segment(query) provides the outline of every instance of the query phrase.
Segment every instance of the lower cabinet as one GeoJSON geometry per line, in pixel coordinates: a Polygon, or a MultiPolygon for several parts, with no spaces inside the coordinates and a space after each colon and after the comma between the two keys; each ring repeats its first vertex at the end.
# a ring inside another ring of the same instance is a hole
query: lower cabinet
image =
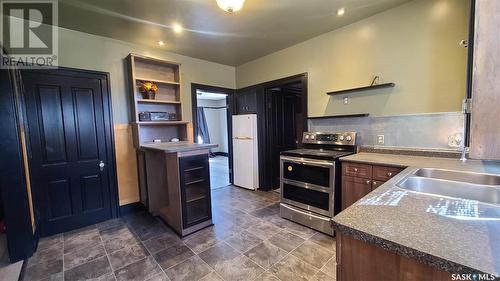
{"type": "Polygon", "coordinates": [[[370,165],[351,162],[342,162],[342,179],[341,202],[342,210],[348,207],[372,191],[380,186],[403,170],[406,167],[398,167],[375,165],[370,165]]]}
{"type": "Polygon", "coordinates": [[[432,266],[426,265],[417,260],[405,257],[379,247],[354,238],[348,235],[337,233],[336,242],[337,280],[340,281],[365,280],[402,281],[419,281],[423,280],[442,281],[446,281],[453,280],[451,274],[441,270],[432,266]]]}
{"type": "Polygon", "coordinates": [[[140,162],[144,167],[140,167],[144,172],[146,177],[142,183],[144,187],[141,191],[141,202],[145,202],[145,205],[150,213],[154,216],[158,216],[181,236],[185,236],[206,227],[212,225],[210,182],[209,163],[208,150],[202,150],[179,152],[166,152],[155,149],[144,149],[143,153],[144,157],[140,162]]]}
{"type": "Polygon", "coordinates": [[[346,208],[354,203],[372,191],[372,187],[370,179],[352,177],[348,176],[342,176],[342,189],[341,198],[342,210],[346,208]]]}

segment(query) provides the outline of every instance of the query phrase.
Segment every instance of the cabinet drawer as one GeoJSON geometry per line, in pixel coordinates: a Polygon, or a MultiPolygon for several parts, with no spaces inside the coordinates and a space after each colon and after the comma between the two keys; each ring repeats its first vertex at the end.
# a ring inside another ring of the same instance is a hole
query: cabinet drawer
{"type": "Polygon", "coordinates": [[[390,179],[396,175],[404,169],[404,168],[393,167],[383,166],[373,166],[373,179],[381,181],[386,181],[390,179]]]}
{"type": "Polygon", "coordinates": [[[371,179],[372,177],[372,166],[370,165],[354,163],[347,162],[343,162],[342,164],[343,168],[343,175],[345,176],[349,176],[366,178],[371,179]]]}

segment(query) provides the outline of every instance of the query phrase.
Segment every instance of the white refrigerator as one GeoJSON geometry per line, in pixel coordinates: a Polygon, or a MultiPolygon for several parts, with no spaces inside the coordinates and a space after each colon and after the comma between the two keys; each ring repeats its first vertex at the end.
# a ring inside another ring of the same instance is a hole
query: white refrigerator
{"type": "Polygon", "coordinates": [[[258,189],[259,185],[258,153],[257,122],[257,114],[248,114],[244,115],[232,115],[232,132],[233,152],[233,167],[234,185],[253,190],[258,189]]]}

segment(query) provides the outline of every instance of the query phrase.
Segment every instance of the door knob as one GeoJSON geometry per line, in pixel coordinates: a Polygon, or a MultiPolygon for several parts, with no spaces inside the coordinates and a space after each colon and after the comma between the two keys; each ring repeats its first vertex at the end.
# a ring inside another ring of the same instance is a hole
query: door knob
{"type": "Polygon", "coordinates": [[[368,181],[367,179],[366,184],[369,185],[371,181],[369,179],[368,181]]]}
{"type": "Polygon", "coordinates": [[[100,161],[98,166],[99,166],[100,171],[104,171],[103,170],[105,166],[105,164],[102,160],[100,161]]]}
{"type": "Polygon", "coordinates": [[[392,175],[391,171],[390,173],[389,171],[387,174],[388,177],[391,177],[392,175]]]}

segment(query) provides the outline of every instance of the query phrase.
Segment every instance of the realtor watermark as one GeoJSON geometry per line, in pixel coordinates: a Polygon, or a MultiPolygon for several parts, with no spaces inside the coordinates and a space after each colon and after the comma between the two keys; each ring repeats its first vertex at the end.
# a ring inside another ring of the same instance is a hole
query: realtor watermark
{"type": "Polygon", "coordinates": [[[452,274],[452,276],[451,280],[457,280],[464,281],[462,280],[479,281],[492,281],[497,279],[497,276],[493,275],[494,274],[474,273],[468,273],[464,274],[452,274]]]}
{"type": "Polygon", "coordinates": [[[0,35],[1,45],[4,51],[1,55],[0,68],[16,68],[20,69],[33,68],[57,68],[58,64],[58,5],[57,0],[2,0],[0,3],[0,11],[1,21],[0,35]]]}

